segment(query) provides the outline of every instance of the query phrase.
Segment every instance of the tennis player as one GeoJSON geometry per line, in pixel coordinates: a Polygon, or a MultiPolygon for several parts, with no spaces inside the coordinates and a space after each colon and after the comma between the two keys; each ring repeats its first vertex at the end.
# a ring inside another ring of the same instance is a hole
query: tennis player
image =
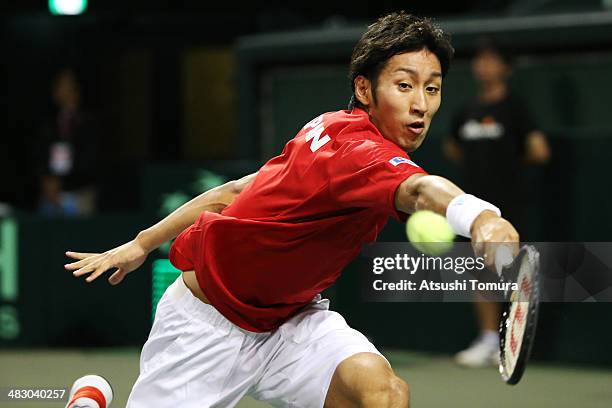
{"type": "Polygon", "coordinates": [[[155,225],[139,233],[132,241],[101,254],[67,252],[76,261],[65,267],[90,282],[108,270],[117,268],[108,281],[115,285],[143,263],[149,252],[178,235],[170,251],[170,261],[184,273],[167,289],[158,306],[153,328],[141,354],[140,373],[126,406],[131,407],[232,407],[246,394],[280,407],[408,407],[409,386],[395,374],[387,360],[361,333],[349,327],[341,315],[328,310],[328,301],[317,295],[335,282],[344,267],[359,254],[362,244],[374,241],[390,216],[403,221],[407,214],[424,208],[445,215],[457,233],[471,238],[475,251],[493,264],[495,242],[518,242],[518,234],[494,205],[465,193],[445,178],[428,174],[407,155],[422,144],[441,101],[442,82],[454,52],[446,34],[430,21],[401,12],[388,15],[371,24],[354,48],[350,68],[353,97],[350,109],[323,114],[306,124],[277,157],[272,158],[258,172],[203,193],[155,225]]]}

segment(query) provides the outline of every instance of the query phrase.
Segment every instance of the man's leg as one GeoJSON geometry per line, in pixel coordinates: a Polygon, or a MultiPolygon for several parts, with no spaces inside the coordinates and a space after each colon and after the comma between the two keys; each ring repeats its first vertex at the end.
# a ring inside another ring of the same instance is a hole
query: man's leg
{"type": "Polygon", "coordinates": [[[211,306],[203,303],[191,294],[180,276],[166,291],[158,305],[154,324],[149,337],[142,350],[139,376],[131,391],[126,408],[205,408],[214,406],[233,407],[248,390],[258,372],[258,360],[244,362],[241,366],[249,369],[236,374],[235,366],[241,351],[245,336],[211,306]]]}
{"type": "Polygon", "coordinates": [[[467,367],[485,367],[498,365],[499,359],[499,324],[501,312],[501,304],[490,299],[495,299],[495,295],[487,292],[476,292],[474,303],[474,308],[478,321],[479,335],[467,349],[461,351],[455,355],[455,360],[457,364],[467,367]]]}
{"type": "Polygon", "coordinates": [[[479,326],[481,333],[489,332],[493,332],[497,333],[499,329],[499,324],[501,312],[501,303],[486,301],[484,297],[480,294],[477,294],[478,298],[474,304],[479,326]]]}
{"type": "Polygon", "coordinates": [[[253,397],[279,407],[340,408],[363,407],[399,407],[404,408],[408,406],[408,385],[396,376],[387,361],[376,348],[363,334],[349,327],[341,315],[335,312],[329,311],[322,300],[309,309],[295,316],[279,328],[269,340],[277,343],[278,348],[272,359],[266,363],[263,375],[250,392],[253,397]]]}
{"type": "Polygon", "coordinates": [[[372,353],[358,353],[341,362],[334,372],[325,402],[325,408],[349,408],[353,407],[366,408],[372,407],[381,408],[405,408],[409,406],[409,388],[407,383],[396,375],[386,361],[379,355],[372,353]]]}

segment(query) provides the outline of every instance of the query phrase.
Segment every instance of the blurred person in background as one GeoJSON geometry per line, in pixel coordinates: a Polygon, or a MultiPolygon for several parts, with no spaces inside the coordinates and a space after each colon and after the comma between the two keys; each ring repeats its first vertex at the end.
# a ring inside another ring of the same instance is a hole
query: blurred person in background
{"type": "Polygon", "coordinates": [[[96,172],[98,164],[98,138],[93,116],[82,108],[80,85],[73,70],[68,67],[59,71],[54,80],[52,87],[52,95],[54,106],[53,114],[44,120],[37,140],[34,146],[35,165],[40,188],[39,213],[50,216],[69,216],[90,215],[96,211],[96,172]]]}
{"type": "MultiPolygon", "coordinates": [[[[512,66],[512,56],[489,39],[481,39],[472,62],[472,71],[478,87],[478,95],[466,102],[456,113],[453,119],[451,135],[443,141],[443,152],[446,158],[462,167],[466,189],[504,208],[504,215],[519,231],[526,231],[525,220],[528,197],[523,188],[523,172],[525,164],[544,164],[550,160],[550,149],[545,135],[538,128],[525,104],[509,90],[508,81],[512,66]]],[[[483,293],[475,303],[480,334],[467,349],[454,356],[457,364],[474,368],[498,364],[499,343],[498,326],[502,306],[495,302],[487,302],[483,293]]],[[[523,232],[521,238],[526,239],[523,232]]]]}

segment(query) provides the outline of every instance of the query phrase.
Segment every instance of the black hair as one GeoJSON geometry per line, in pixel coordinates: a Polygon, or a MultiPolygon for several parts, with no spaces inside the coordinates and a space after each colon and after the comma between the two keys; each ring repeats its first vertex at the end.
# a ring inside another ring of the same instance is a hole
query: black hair
{"type": "Polygon", "coordinates": [[[480,37],[476,43],[474,57],[484,53],[491,53],[497,56],[509,67],[513,66],[514,61],[514,57],[512,52],[507,48],[502,46],[492,38],[488,37],[480,37]]]}
{"type": "Polygon", "coordinates": [[[436,55],[441,65],[443,78],[450,68],[450,63],[454,54],[454,50],[450,42],[450,36],[446,33],[430,19],[416,16],[401,11],[392,13],[378,19],[375,23],[371,24],[354,47],[350,64],[349,77],[353,94],[349,107],[361,106],[355,95],[355,78],[362,75],[371,81],[373,90],[376,90],[378,76],[389,59],[398,54],[426,49],[436,55]]]}

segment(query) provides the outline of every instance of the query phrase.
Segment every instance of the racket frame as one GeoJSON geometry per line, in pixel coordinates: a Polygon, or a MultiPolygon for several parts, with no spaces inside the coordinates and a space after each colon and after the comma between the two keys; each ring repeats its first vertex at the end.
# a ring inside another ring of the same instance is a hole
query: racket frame
{"type": "Polygon", "coordinates": [[[501,275],[503,281],[504,279],[515,271],[518,279],[520,275],[520,269],[527,256],[527,260],[533,267],[531,283],[531,289],[528,300],[529,304],[525,317],[527,319],[523,335],[520,346],[520,350],[511,373],[506,365],[505,354],[511,350],[506,350],[506,336],[507,330],[511,329],[509,318],[511,314],[512,302],[512,294],[515,292],[511,290],[509,298],[504,306],[499,328],[500,338],[500,357],[499,370],[503,380],[510,385],[516,385],[521,380],[531,353],[535,337],[536,328],[538,319],[540,294],[539,289],[539,283],[540,261],[539,254],[536,248],[530,245],[524,245],[513,263],[504,269],[501,275]]]}

